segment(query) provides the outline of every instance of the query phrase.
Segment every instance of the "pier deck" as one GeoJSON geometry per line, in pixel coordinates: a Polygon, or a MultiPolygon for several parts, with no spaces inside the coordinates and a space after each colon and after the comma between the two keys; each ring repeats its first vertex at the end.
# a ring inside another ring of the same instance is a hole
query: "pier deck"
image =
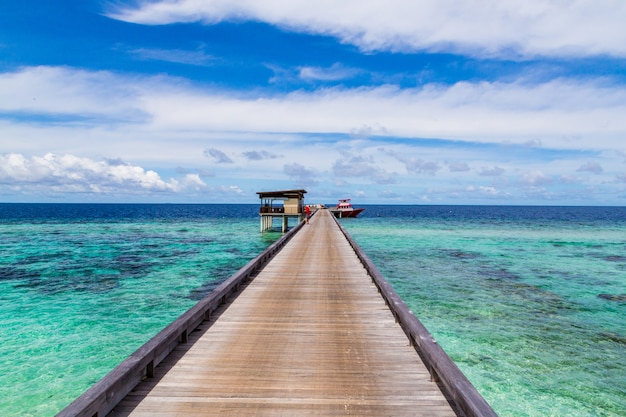
{"type": "Polygon", "coordinates": [[[139,384],[110,414],[114,416],[336,416],[340,415],[411,416],[458,416],[419,358],[343,234],[327,210],[320,210],[270,262],[233,302],[222,311],[216,321],[204,323],[160,365],[154,371],[155,375],[139,384]]]}

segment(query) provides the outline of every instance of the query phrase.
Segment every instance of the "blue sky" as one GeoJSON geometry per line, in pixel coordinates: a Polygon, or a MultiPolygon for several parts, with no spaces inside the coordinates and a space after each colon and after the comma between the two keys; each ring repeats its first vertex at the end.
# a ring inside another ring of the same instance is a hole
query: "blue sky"
{"type": "Polygon", "coordinates": [[[364,0],[263,0],[164,0],[160,1],[28,0],[0,4],[0,202],[169,202],[174,203],[257,202],[257,191],[306,188],[308,202],[330,203],[348,196],[357,204],[501,204],[626,205],[626,26],[626,2],[619,0],[538,1],[364,0]]]}

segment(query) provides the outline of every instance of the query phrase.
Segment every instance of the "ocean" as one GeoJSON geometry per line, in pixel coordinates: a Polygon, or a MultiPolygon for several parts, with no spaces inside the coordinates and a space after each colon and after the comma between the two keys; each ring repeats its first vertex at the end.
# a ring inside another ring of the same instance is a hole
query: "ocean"
{"type": "MultiPolygon", "coordinates": [[[[625,416],[626,408],[626,208],[611,207],[398,206],[369,206],[359,218],[340,221],[424,324],[500,416],[625,416]]],[[[0,416],[53,416],[145,342],[282,235],[278,232],[259,233],[258,205],[0,204],[0,416]]]]}

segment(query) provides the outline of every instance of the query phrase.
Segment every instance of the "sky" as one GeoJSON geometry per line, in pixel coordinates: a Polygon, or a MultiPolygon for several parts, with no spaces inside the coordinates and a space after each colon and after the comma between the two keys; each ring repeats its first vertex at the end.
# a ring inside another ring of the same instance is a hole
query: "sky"
{"type": "Polygon", "coordinates": [[[149,0],[0,0],[0,202],[179,203],[258,203],[257,191],[305,189],[307,203],[334,203],[340,198],[350,198],[356,204],[626,205],[626,2],[622,0],[341,0],[149,0]]]}

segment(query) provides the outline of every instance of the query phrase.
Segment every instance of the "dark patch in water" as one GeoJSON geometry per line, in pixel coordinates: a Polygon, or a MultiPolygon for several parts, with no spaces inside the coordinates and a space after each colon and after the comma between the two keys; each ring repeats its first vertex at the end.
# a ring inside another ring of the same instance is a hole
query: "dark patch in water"
{"type": "Polygon", "coordinates": [[[452,250],[446,249],[442,251],[448,256],[450,256],[456,259],[474,259],[478,258],[478,255],[474,253],[465,252],[458,250],[452,250]]]}
{"type": "Polygon", "coordinates": [[[604,259],[611,262],[626,262],[626,256],[623,256],[615,255],[613,256],[606,256],[604,259]]]}
{"type": "Polygon", "coordinates": [[[611,301],[622,302],[626,302],[626,294],[599,294],[598,296],[599,298],[611,301]]]}
{"type": "Polygon", "coordinates": [[[527,306],[529,312],[536,316],[549,316],[571,312],[576,312],[585,311],[585,306],[565,300],[560,296],[535,285],[528,284],[523,282],[520,276],[513,273],[502,268],[498,270],[486,270],[481,275],[486,278],[485,284],[496,289],[503,294],[518,299],[523,299],[527,306]]]}
{"type": "Polygon", "coordinates": [[[189,244],[209,244],[213,243],[217,240],[213,238],[203,237],[191,237],[193,238],[184,239],[184,243],[189,244]]]}
{"type": "Polygon", "coordinates": [[[10,266],[8,267],[0,267],[0,281],[27,280],[37,278],[41,275],[35,271],[30,271],[20,268],[10,266]]]}
{"type": "Polygon", "coordinates": [[[192,256],[198,253],[200,253],[200,249],[191,249],[187,250],[176,250],[168,252],[164,252],[156,253],[152,257],[165,260],[170,259],[174,259],[174,260],[178,259],[192,256]]]}
{"type": "Polygon", "coordinates": [[[601,249],[604,247],[601,245],[596,244],[592,243],[582,242],[559,241],[558,241],[551,241],[547,242],[550,243],[555,247],[563,247],[568,246],[575,247],[588,248],[601,249]]]}
{"type": "Polygon", "coordinates": [[[216,281],[214,282],[210,282],[203,285],[191,291],[187,298],[188,298],[194,301],[198,301],[205,297],[217,287],[222,281],[216,281]]]}
{"type": "Polygon", "coordinates": [[[451,253],[451,257],[452,256],[458,259],[473,259],[477,258],[477,255],[470,253],[463,252],[459,251],[454,251],[456,252],[451,253]]]}
{"type": "Polygon", "coordinates": [[[224,250],[224,252],[233,254],[237,255],[241,255],[244,253],[238,248],[228,248],[224,250]]]}
{"type": "Polygon", "coordinates": [[[476,354],[472,354],[462,358],[455,358],[454,360],[458,362],[463,362],[468,364],[475,365],[489,363],[494,363],[494,359],[491,357],[484,355],[476,354]]]}
{"type": "Polygon", "coordinates": [[[600,336],[613,342],[626,346],[626,337],[617,334],[612,332],[602,332],[601,331],[600,336]]]}
{"type": "Polygon", "coordinates": [[[71,291],[98,293],[105,293],[119,286],[120,275],[110,274],[100,274],[102,275],[89,274],[88,270],[85,275],[71,276],[66,275],[51,277],[43,277],[41,276],[33,277],[20,284],[16,285],[16,288],[30,288],[35,289],[43,294],[56,294],[71,291]]]}
{"type": "Polygon", "coordinates": [[[145,243],[140,246],[143,249],[153,249],[161,247],[161,245],[156,243],[145,243]]]}
{"type": "Polygon", "coordinates": [[[487,277],[487,278],[501,280],[519,280],[520,278],[518,275],[511,272],[503,268],[499,269],[486,271],[483,275],[487,277]]]}
{"type": "Polygon", "coordinates": [[[102,275],[90,275],[70,277],[65,277],[61,280],[56,280],[53,285],[47,284],[45,289],[50,293],[71,291],[97,293],[105,293],[119,287],[119,275],[104,274],[102,275]]]}
{"type": "Polygon", "coordinates": [[[115,256],[114,260],[118,269],[129,270],[143,269],[147,265],[146,258],[138,255],[120,255],[116,257],[115,256]]]}

